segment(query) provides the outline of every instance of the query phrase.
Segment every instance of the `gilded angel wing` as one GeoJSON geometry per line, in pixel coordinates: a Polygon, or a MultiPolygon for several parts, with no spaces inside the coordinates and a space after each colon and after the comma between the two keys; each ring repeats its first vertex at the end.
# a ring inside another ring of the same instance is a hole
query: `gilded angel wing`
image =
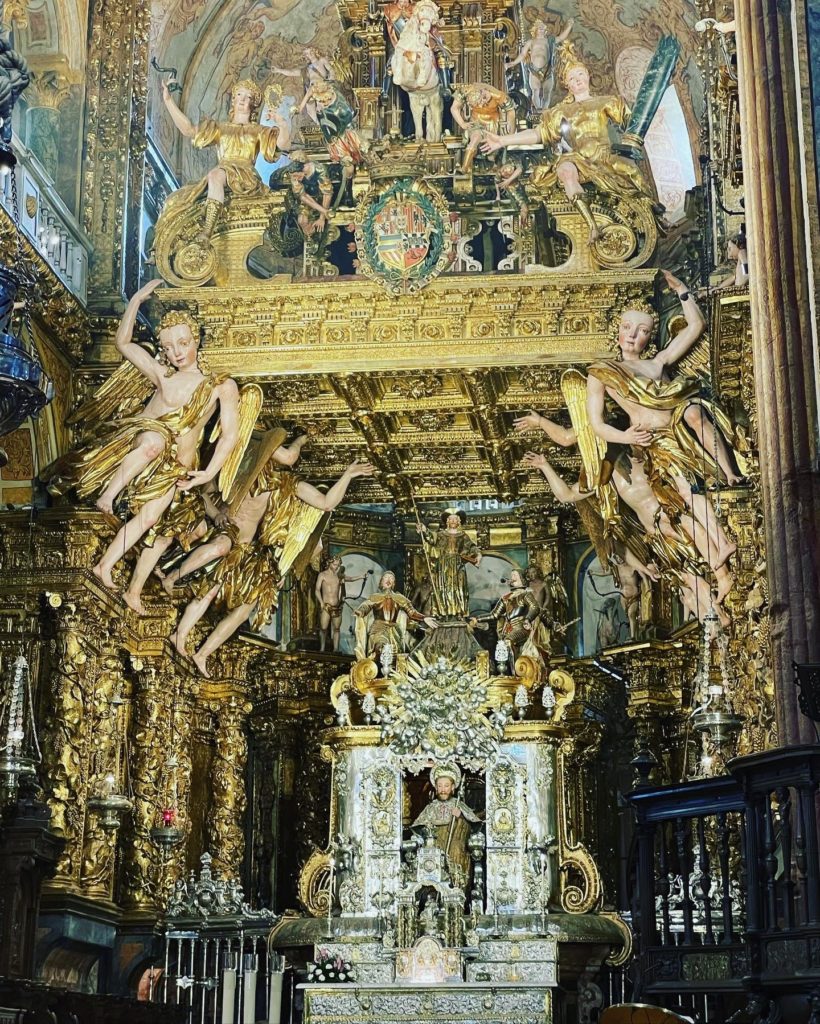
{"type": "Polygon", "coordinates": [[[279,560],[279,569],[283,577],[289,570],[293,569],[298,578],[309,563],[315,547],[330,518],[330,514],[298,500],[294,501],[295,509],[289,521],[287,536],[279,560]]]}
{"type": "Polygon", "coordinates": [[[561,388],[576,435],[585,475],[585,481],[582,485],[582,490],[590,490],[599,487],[602,481],[603,462],[606,454],[607,443],[597,436],[592,429],[587,412],[587,378],[577,369],[571,369],[564,372],[561,379],[561,388]]]}
{"type": "Polygon", "coordinates": [[[345,34],[341,40],[329,62],[333,70],[333,77],[336,82],[348,87],[352,87],[354,79],[352,63],[352,45],[345,34]]]}
{"type": "MultiPolygon", "coordinates": [[[[709,339],[709,333],[705,330],[700,338],[688,352],[674,365],[674,374],[686,377],[696,377],[709,382],[711,378],[711,355],[709,339]]],[[[681,313],[669,320],[667,332],[667,345],[675,338],[679,331],[686,327],[686,319],[681,313]]]]}
{"type": "Polygon", "coordinates": [[[561,387],[576,435],[585,478],[581,483],[582,491],[594,490],[604,531],[608,533],[608,524],[618,521],[618,498],[614,486],[604,478],[604,463],[608,444],[593,431],[587,409],[587,378],[577,369],[569,369],[561,376],[561,387]]]}
{"type": "Polygon", "coordinates": [[[129,361],[125,360],[106,380],[95,392],[67,417],[66,423],[71,426],[79,424],[92,428],[111,419],[133,415],[143,406],[154,390],[154,385],[129,361]]]}
{"type": "MultiPolygon", "coordinates": [[[[257,384],[248,384],[241,388],[239,398],[239,421],[237,441],[222,468],[218,480],[218,488],[224,502],[228,502],[242,461],[263,404],[263,391],[257,384]]],[[[216,429],[214,435],[218,434],[216,429]]]]}

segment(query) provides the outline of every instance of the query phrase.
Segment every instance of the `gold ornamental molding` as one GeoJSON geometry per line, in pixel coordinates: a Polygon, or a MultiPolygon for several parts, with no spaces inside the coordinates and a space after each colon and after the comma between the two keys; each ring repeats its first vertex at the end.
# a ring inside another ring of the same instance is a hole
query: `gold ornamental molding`
{"type": "Polygon", "coordinates": [[[438,278],[419,296],[390,296],[379,286],[366,280],[315,280],[305,284],[276,280],[248,287],[162,289],[156,293],[167,307],[191,309],[203,325],[212,367],[254,377],[408,369],[583,363],[608,353],[610,323],[630,301],[649,297],[657,270],[643,269],[556,276],[546,273],[515,275],[497,274],[438,278]]]}

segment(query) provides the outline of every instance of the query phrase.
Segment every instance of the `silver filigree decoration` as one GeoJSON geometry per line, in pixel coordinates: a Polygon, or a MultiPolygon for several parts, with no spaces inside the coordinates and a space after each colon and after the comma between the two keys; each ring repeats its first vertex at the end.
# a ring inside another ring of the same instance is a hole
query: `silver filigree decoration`
{"type": "Polygon", "coordinates": [[[408,661],[406,673],[392,673],[389,687],[379,704],[378,714],[382,724],[382,740],[398,756],[442,759],[455,758],[464,765],[469,761],[482,762],[495,758],[504,729],[513,709],[509,704],[487,715],[488,693],[486,682],[479,678],[468,663],[453,663],[442,657],[429,663],[420,654],[408,661]]]}

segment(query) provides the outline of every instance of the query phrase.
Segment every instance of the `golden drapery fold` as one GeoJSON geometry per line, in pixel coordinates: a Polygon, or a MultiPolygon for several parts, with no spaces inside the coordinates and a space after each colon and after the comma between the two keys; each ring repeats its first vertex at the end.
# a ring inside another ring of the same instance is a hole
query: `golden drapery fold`
{"type": "Polygon", "coordinates": [[[554,162],[533,168],[533,184],[547,187],[555,182],[557,169],[563,162],[576,165],[581,183],[592,183],[603,191],[618,195],[648,197],[656,204],[657,198],[649,181],[635,162],[613,151],[610,136],[610,123],[625,128],[631,113],[629,107],[620,97],[610,95],[579,101],[567,99],[544,112],[538,128],[542,143],[550,151],[563,139],[571,146],[571,152],[562,152],[554,162]]]}
{"type": "Polygon", "coordinates": [[[283,472],[265,472],[260,479],[256,494],[268,492],[267,507],[254,539],[247,543],[236,543],[236,529],[229,523],[228,532],[234,540],[233,548],[218,564],[208,585],[219,585],[216,599],[230,611],[244,604],[254,605],[249,624],[257,630],[270,621],[277,606],[280,586],[287,573],[295,564],[304,550],[315,543],[316,531],[324,517],[324,512],[301,501],[296,492],[300,478],[293,473],[283,472]]]}

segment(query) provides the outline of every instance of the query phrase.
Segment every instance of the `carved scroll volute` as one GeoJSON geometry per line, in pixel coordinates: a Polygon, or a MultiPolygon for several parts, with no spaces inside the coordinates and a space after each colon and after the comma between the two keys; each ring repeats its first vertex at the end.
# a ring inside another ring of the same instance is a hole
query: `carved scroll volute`
{"type": "Polygon", "coordinates": [[[557,803],[559,852],[559,882],[561,907],[568,913],[581,914],[596,910],[602,902],[603,890],[600,874],[594,859],[583,844],[572,839],[568,823],[566,761],[571,754],[572,740],[562,743],[557,756],[557,792],[559,796],[557,803]]]}
{"type": "Polygon", "coordinates": [[[253,706],[242,697],[232,696],[223,703],[214,702],[208,707],[216,715],[216,729],[214,737],[214,754],[211,772],[212,803],[208,816],[208,833],[214,871],[224,877],[235,877],[239,875],[243,859],[245,842],[243,825],[247,803],[244,778],[248,753],[246,730],[247,717],[253,706]]]}

